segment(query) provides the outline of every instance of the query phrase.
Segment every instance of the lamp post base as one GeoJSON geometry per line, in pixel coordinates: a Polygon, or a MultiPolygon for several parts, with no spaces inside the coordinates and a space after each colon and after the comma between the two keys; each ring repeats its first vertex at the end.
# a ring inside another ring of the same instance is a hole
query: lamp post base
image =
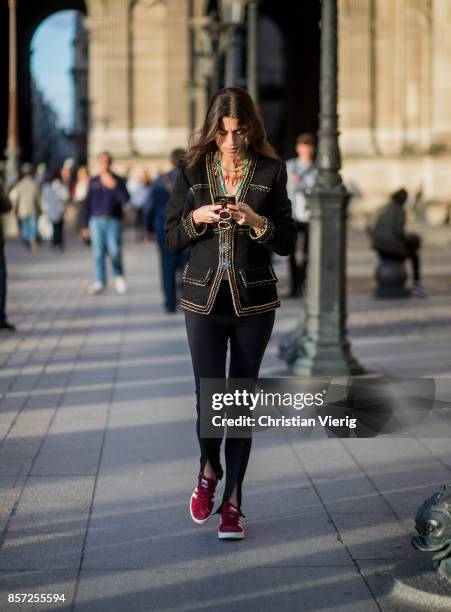
{"type": "Polygon", "coordinates": [[[332,343],[311,344],[307,341],[295,347],[296,356],[288,365],[290,372],[294,375],[302,377],[331,376],[353,376],[365,374],[365,370],[357,360],[353,357],[347,344],[343,345],[332,343]]]}

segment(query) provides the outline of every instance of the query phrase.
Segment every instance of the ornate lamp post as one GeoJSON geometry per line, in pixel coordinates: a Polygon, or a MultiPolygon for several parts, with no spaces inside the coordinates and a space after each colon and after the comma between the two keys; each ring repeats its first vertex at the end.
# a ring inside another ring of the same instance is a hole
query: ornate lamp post
{"type": "Polygon", "coordinates": [[[341,375],[346,376],[364,373],[363,369],[352,355],[346,332],[346,230],[347,205],[350,197],[339,174],[341,162],[338,140],[337,87],[337,0],[322,0],[321,33],[320,121],[318,136],[318,160],[319,172],[317,180],[308,197],[311,211],[307,290],[306,317],[304,327],[300,325],[285,345],[280,347],[283,358],[287,361],[292,374],[302,376],[341,375]]]}
{"type": "Polygon", "coordinates": [[[225,68],[225,86],[227,87],[235,85],[236,76],[237,50],[238,46],[236,38],[236,29],[243,23],[246,5],[246,0],[219,0],[219,15],[222,26],[227,35],[226,61],[225,68]]]}
{"type": "Polygon", "coordinates": [[[8,124],[7,147],[6,153],[7,157],[6,172],[6,184],[7,188],[11,188],[15,183],[19,176],[19,154],[18,131],[17,108],[17,33],[16,4],[17,0],[8,0],[9,10],[9,115],[8,124]]]}

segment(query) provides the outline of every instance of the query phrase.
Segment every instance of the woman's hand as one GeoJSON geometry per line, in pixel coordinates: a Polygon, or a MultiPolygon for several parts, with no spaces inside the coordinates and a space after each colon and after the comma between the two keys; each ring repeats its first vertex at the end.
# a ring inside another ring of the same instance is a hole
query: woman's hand
{"type": "Polygon", "coordinates": [[[221,204],[211,204],[202,206],[194,210],[192,215],[194,223],[196,224],[209,223],[207,224],[213,223],[219,221],[219,216],[218,211],[222,208],[221,204]]]}
{"type": "Polygon", "coordinates": [[[261,230],[264,226],[264,219],[250,207],[250,206],[243,202],[239,202],[236,205],[230,204],[226,205],[232,211],[232,216],[239,225],[247,224],[248,225],[256,230],[261,230]]]}

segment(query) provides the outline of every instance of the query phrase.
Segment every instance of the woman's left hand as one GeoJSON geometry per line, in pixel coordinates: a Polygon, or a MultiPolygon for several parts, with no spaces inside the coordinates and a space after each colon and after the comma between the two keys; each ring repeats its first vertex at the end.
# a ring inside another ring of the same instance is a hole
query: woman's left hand
{"type": "Polygon", "coordinates": [[[236,205],[228,204],[227,208],[231,210],[232,216],[239,225],[243,225],[246,224],[257,230],[261,230],[264,226],[264,219],[251,208],[250,206],[243,202],[238,202],[236,205]]]}

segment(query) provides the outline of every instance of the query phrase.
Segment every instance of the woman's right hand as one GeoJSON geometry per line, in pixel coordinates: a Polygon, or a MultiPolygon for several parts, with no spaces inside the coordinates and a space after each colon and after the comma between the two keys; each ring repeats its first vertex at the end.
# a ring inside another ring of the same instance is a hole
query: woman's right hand
{"type": "Polygon", "coordinates": [[[221,204],[211,204],[202,206],[194,210],[192,215],[194,223],[199,224],[206,223],[210,224],[219,221],[219,216],[218,211],[222,208],[221,204]]]}

